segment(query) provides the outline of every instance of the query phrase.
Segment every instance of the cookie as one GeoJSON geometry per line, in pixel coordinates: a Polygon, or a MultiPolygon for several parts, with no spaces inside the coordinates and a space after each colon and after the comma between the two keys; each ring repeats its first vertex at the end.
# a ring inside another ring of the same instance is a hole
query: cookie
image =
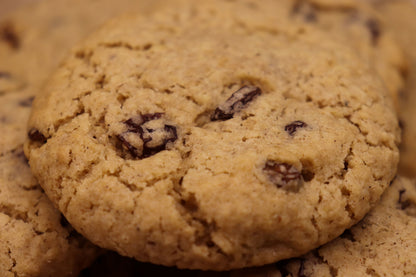
{"type": "Polygon", "coordinates": [[[397,44],[390,29],[384,21],[382,16],[374,10],[363,1],[349,0],[296,0],[292,10],[293,17],[306,23],[319,26],[321,28],[330,32],[333,37],[341,40],[355,48],[360,57],[372,65],[382,78],[386,86],[389,90],[395,103],[397,109],[399,105],[399,94],[403,89],[408,65],[400,48],[397,44]]]}
{"type": "Polygon", "coordinates": [[[100,251],[75,231],[57,209],[53,205],[46,196],[31,174],[22,148],[15,150],[0,157],[0,269],[0,276],[8,277],[17,276],[75,276],[82,269],[89,265],[100,251]]]}
{"type": "Polygon", "coordinates": [[[70,1],[66,0],[44,0],[24,7],[11,14],[6,16],[0,20],[0,96],[2,104],[1,119],[7,117],[7,123],[0,125],[0,132],[8,135],[0,137],[0,153],[17,148],[23,142],[15,137],[25,138],[25,126],[27,119],[27,115],[16,112],[9,112],[10,107],[5,103],[11,98],[29,99],[34,97],[42,84],[49,75],[57,66],[72,46],[82,38],[112,17],[128,11],[139,11],[148,12],[157,6],[158,1],[149,1],[145,0],[135,1],[121,0],[116,4],[110,0],[91,0],[87,6],[83,0],[70,1]],[[23,96],[7,96],[7,94],[18,92],[23,96]]]}
{"type": "Polygon", "coordinates": [[[104,256],[97,261],[94,270],[84,271],[82,277],[115,276],[107,273],[122,266],[125,270],[121,276],[172,276],[207,277],[262,277],[271,276],[275,277],[288,276],[326,277],[335,276],[339,277],[350,276],[416,276],[416,235],[414,231],[416,227],[416,181],[399,176],[387,190],[381,200],[371,212],[359,223],[343,233],[339,238],[301,257],[292,259],[261,267],[243,269],[234,271],[216,272],[186,271],[154,266],[149,264],[135,263],[128,259],[117,256],[113,254],[104,256]],[[108,268],[108,264],[113,266],[108,268]]]}
{"type": "Polygon", "coordinates": [[[416,111],[414,107],[416,103],[416,55],[413,48],[416,42],[416,3],[411,1],[383,1],[376,2],[374,6],[383,14],[387,25],[395,35],[397,40],[404,50],[410,65],[409,67],[407,83],[401,94],[400,103],[401,108],[399,114],[403,128],[402,139],[402,143],[400,149],[400,157],[399,169],[401,174],[411,177],[416,177],[416,124],[413,122],[416,117],[416,111]]]}
{"type": "Polygon", "coordinates": [[[0,107],[0,200],[0,245],[2,250],[0,256],[0,276],[75,276],[92,261],[100,251],[75,231],[61,214],[48,199],[31,174],[26,160],[23,154],[22,146],[26,136],[26,125],[34,95],[40,86],[72,45],[107,19],[124,11],[139,8],[150,9],[151,5],[145,1],[120,1],[116,3],[109,1],[90,1],[88,6],[84,1],[70,1],[64,0],[52,1],[46,0],[21,9],[1,20],[0,27],[0,107]],[[101,13],[96,13],[99,7],[101,13]]]}
{"type": "Polygon", "coordinates": [[[380,203],[358,224],[344,233],[341,237],[301,258],[278,264],[275,268],[269,266],[263,276],[267,276],[272,273],[283,276],[370,276],[416,276],[416,236],[415,232],[416,226],[416,185],[414,181],[399,176],[383,196],[380,203]]]}
{"type": "Polygon", "coordinates": [[[301,257],[262,267],[252,268],[219,273],[215,272],[184,271],[138,263],[134,263],[130,260],[112,255],[105,257],[105,264],[100,260],[102,264],[93,271],[85,272],[82,277],[109,276],[99,269],[110,263],[115,268],[126,265],[125,277],[142,274],[149,276],[161,273],[171,276],[216,277],[221,276],[225,277],[238,276],[246,277],[281,276],[306,276],[310,277],[317,276],[323,277],[330,276],[414,276],[416,272],[416,242],[416,236],[414,232],[416,225],[416,185],[414,181],[399,176],[387,190],[378,204],[360,223],[343,233],[341,237],[301,257]]]}
{"type": "Polygon", "coordinates": [[[49,81],[40,97],[36,98],[28,129],[28,141],[25,148],[33,172],[47,194],[76,229],[97,245],[146,262],[189,268],[221,270],[264,264],[303,254],[335,237],[362,218],[376,202],[395,174],[398,157],[398,126],[391,98],[377,74],[350,48],[317,27],[293,20],[291,16],[292,1],[270,1],[257,5],[253,2],[208,1],[197,6],[187,3],[149,17],[132,16],[114,20],[75,49],[49,81]]]}

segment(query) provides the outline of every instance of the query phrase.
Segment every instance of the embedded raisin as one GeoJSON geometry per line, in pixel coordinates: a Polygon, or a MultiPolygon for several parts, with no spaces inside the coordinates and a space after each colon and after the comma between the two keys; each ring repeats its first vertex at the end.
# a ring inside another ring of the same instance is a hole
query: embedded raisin
{"type": "Polygon", "coordinates": [[[148,114],[143,114],[142,117],[144,122],[147,122],[153,120],[160,119],[163,115],[163,113],[150,113],[148,114]]]}
{"type": "Polygon", "coordinates": [[[301,121],[295,121],[285,126],[285,131],[289,133],[288,134],[292,136],[297,130],[299,128],[303,128],[308,126],[305,122],[301,121]]]}
{"type": "Polygon", "coordinates": [[[33,141],[41,142],[45,143],[46,141],[46,139],[44,135],[38,130],[34,128],[32,128],[28,133],[28,137],[33,141]]]}
{"type": "Polygon", "coordinates": [[[30,97],[25,99],[24,99],[20,101],[19,100],[19,105],[23,107],[31,107],[34,99],[34,97],[30,97]]]}
{"type": "Polygon", "coordinates": [[[163,113],[154,113],[152,114],[145,114],[132,117],[123,123],[127,126],[127,130],[121,134],[117,135],[117,137],[121,143],[122,147],[130,153],[133,158],[138,158],[140,159],[149,157],[161,151],[166,150],[167,143],[176,141],[177,137],[177,131],[175,126],[167,124],[164,121],[155,123],[154,121],[162,118],[163,113]]]}
{"type": "Polygon", "coordinates": [[[279,188],[282,188],[289,191],[295,192],[299,191],[299,190],[303,183],[302,173],[296,168],[294,166],[287,163],[282,163],[271,160],[268,160],[265,165],[263,169],[268,176],[270,181],[279,188]]]}
{"type": "Polygon", "coordinates": [[[374,19],[370,19],[366,21],[366,25],[370,33],[373,45],[376,45],[378,41],[381,34],[381,28],[379,22],[374,19]]]}
{"type": "Polygon", "coordinates": [[[221,105],[215,109],[214,113],[211,117],[211,121],[216,121],[220,120],[222,121],[227,120],[233,118],[234,114],[239,111],[246,107],[254,98],[261,94],[261,89],[257,87],[253,86],[244,86],[232,94],[226,101],[226,102],[221,105]]]}
{"type": "Polygon", "coordinates": [[[5,24],[0,30],[0,39],[4,41],[6,43],[12,48],[14,49],[18,49],[20,46],[20,40],[16,33],[16,32],[11,24],[5,24]]]}
{"type": "Polygon", "coordinates": [[[307,22],[311,23],[319,21],[318,20],[316,9],[309,3],[307,3],[303,0],[297,0],[293,6],[292,11],[292,15],[300,15],[302,16],[304,21],[307,22]]]}
{"type": "Polygon", "coordinates": [[[10,79],[11,78],[11,74],[8,72],[4,72],[0,71],[0,78],[6,79],[10,79]]]}

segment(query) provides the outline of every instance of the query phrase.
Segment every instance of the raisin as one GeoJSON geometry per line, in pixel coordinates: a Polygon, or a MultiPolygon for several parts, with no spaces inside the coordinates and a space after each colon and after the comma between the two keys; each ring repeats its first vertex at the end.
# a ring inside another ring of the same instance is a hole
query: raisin
{"type": "Polygon", "coordinates": [[[162,118],[163,113],[155,113],[151,114],[145,114],[136,116],[129,119],[124,122],[128,130],[117,136],[123,148],[129,152],[133,158],[138,158],[140,159],[149,157],[161,151],[166,150],[166,147],[169,142],[174,142],[178,138],[177,134],[177,130],[175,126],[160,122],[156,124],[154,121],[162,118]]]}
{"type": "Polygon", "coordinates": [[[233,118],[234,114],[239,111],[246,107],[254,98],[261,94],[261,89],[257,87],[253,86],[244,86],[238,90],[231,95],[226,101],[226,102],[221,105],[215,109],[214,113],[211,117],[211,121],[216,121],[220,120],[222,121],[227,120],[233,118]]]}
{"type": "Polygon", "coordinates": [[[16,33],[16,32],[11,24],[5,24],[0,30],[0,39],[4,41],[6,43],[12,48],[14,49],[18,49],[20,46],[20,40],[16,33]]]}
{"type": "Polygon", "coordinates": [[[148,122],[149,121],[159,119],[163,116],[163,113],[152,113],[150,114],[143,114],[142,117],[144,122],[148,122]]]}
{"type": "Polygon", "coordinates": [[[279,188],[282,188],[288,191],[298,192],[303,183],[303,178],[301,172],[292,165],[286,163],[282,163],[271,160],[268,160],[265,165],[263,169],[268,176],[270,181],[279,188]]]}
{"type": "Polygon", "coordinates": [[[33,128],[28,132],[28,136],[30,140],[45,143],[46,141],[46,137],[38,130],[33,128]]]}
{"type": "Polygon", "coordinates": [[[34,97],[30,97],[25,99],[24,99],[20,101],[19,100],[19,105],[23,107],[31,107],[34,99],[34,97]]]}
{"type": "Polygon", "coordinates": [[[370,33],[373,45],[376,45],[378,41],[381,34],[381,28],[379,22],[374,19],[369,19],[366,21],[366,25],[370,33]]]}
{"type": "Polygon", "coordinates": [[[297,0],[299,1],[296,1],[292,9],[292,15],[299,15],[303,16],[303,20],[310,23],[317,22],[318,20],[316,9],[310,4],[302,0],[297,0]]]}
{"type": "Polygon", "coordinates": [[[6,79],[10,79],[11,78],[11,74],[8,72],[4,72],[0,71],[0,80],[1,78],[6,79]]]}
{"type": "Polygon", "coordinates": [[[288,134],[292,136],[297,130],[299,128],[303,128],[308,126],[305,122],[301,121],[295,121],[285,126],[285,131],[289,133],[288,134]]]}

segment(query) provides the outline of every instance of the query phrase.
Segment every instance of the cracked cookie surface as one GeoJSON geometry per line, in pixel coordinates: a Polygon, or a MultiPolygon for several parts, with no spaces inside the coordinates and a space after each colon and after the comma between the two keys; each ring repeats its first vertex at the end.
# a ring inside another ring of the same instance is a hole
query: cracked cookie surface
{"type": "Polygon", "coordinates": [[[300,20],[310,25],[315,25],[330,32],[333,37],[337,39],[342,40],[353,47],[361,58],[373,66],[376,71],[382,78],[386,87],[388,88],[394,100],[396,110],[399,106],[399,95],[405,85],[406,70],[408,65],[402,52],[394,37],[395,30],[391,30],[381,14],[375,11],[363,1],[349,0],[294,0],[294,5],[292,9],[292,17],[297,20],[300,20]]]}
{"type": "Polygon", "coordinates": [[[207,1],[198,5],[180,5],[149,17],[125,17],[111,22],[76,49],[49,81],[42,95],[35,100],[28,131],[30,139],[25,148],[33,171],[48,195],[77,230],[98,245],[144,261],[187,268],[220,270],[265,264],[302,254],[334,238],[362,218],[375,203],[394,176],[398,158],[398,127],[391,99],[381,80],[353,49],[333,39],[330,34],[312,25],[295,21],[289,16],[293,2],[271,1],[259,6],[252,2],[207,1]]]}
{"type": "MultiPolygon", "coordinates": [[[[380,276],[416,276],[416,235],[414,231],[416,227],[416,184],[414,180],[398,177],[383,195],[381,200],[371,212],[360,222],[335,240],[299,258],[272,265],[259,269],[253,270],[254,275],[247,276],[303,276],[307,277],[380,276]]],[[[244,271],[231,273],[230,276],[246,276],[244,271]]]]}
{"type": "Polygon", "coordinates": [[[1,104],[0,119],[7,118],[7,122],[3,121],[0,125],[0,133],[7,134],[0,137],[0,154],[18,148],[21,144],[19,137],[25,137],[25,128],[28,115],[21,107],[18,112],[13,113],[6,102],[10,101],[14,102],[16,98],[29,99],[35,96],[44,82],[65,56],[72,46],[112,17],[128,12],[137,11],[149,12],[157,7],[159,0],[141,0],[137,1],[121,0],[116,4],[111,0],[91,0],[87,6],[83,0],[44,0],[25,6],[6,16],[0,20],[0,100],[1,104]],[[9,96],[17,92],[22,96],[9,96]],[[95,12],[100,9],[100,13],[95,12]]]}
{"type": "Polygon", "coordinates": [[[26,126],[34,96],[43,82],[58,64],[72,45],[111,17],[133,9],[149,10],[155,1],[120,1],[94,0],[85,5],[85,1],[71,0],[44,0],[18,10],[0,21],[0,177],[0,268],[0,277],[17,276],[76,276],[81,269],[86,267],[100,251],[74,230],[49,200],[31,174],[23,152],[22,146],[26,137],[26,126]],[[101,13],[95,13],[99,9],[101,13]]]}
{"type": "Polygon", "coordinates": [[[82,277],[113,276],[110,272],[122,267],[126,269],[123,276],[164,276],[211,277],[282,277],[286,276],[319,277],[373,276],[416,276],[416,235],[414,231],[416,227],[416,181],[401,177],[397,177],[390,187],[386,190],[381,199],[365,218],[356,225],[344,232],[340,237],[309,253],[300,257],[265,266],[231,271],[217,272],[208,272],[179,270],[135,262],[129,259],[123,258],[112,253],[100,258],[89,271],[85,271],[82,277]]]}
{"type": "Polygon", "coordinates": [[[0,157],[0,275],[5,277],[22,276],[75,276],[82,269],[89,265],[98,253],[98,249],[75,231],[61,214],[53,205],[47,197],[30,172],[29,166],[23,152],[22,147],[0,157]]]}

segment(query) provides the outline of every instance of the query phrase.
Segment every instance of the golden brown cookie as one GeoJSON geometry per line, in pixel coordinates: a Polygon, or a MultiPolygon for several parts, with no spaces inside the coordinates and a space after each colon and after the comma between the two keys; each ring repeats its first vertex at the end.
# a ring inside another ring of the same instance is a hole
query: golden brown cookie
{"type": "Polygon", "coordinates": [[[143,261],[188,268],[223,270],[264,264],[303,254],[335,237],[362,218],[376,202],[395,174],[398,157],[398,126],[390,96],[383,83],[370,65],[357,54],[357,50],[318,26],[293,19],[293,1],[264,1],[261,6],[254,2],[207,1],[197,5],[186,2],[149,17],[131,16],[112,21],[75,49],[47,84],[42,95],[36,99],[28,130],[29,139],[26,150],[33,171],[48,195],[78,231],[100,246],[143,261]]]}

